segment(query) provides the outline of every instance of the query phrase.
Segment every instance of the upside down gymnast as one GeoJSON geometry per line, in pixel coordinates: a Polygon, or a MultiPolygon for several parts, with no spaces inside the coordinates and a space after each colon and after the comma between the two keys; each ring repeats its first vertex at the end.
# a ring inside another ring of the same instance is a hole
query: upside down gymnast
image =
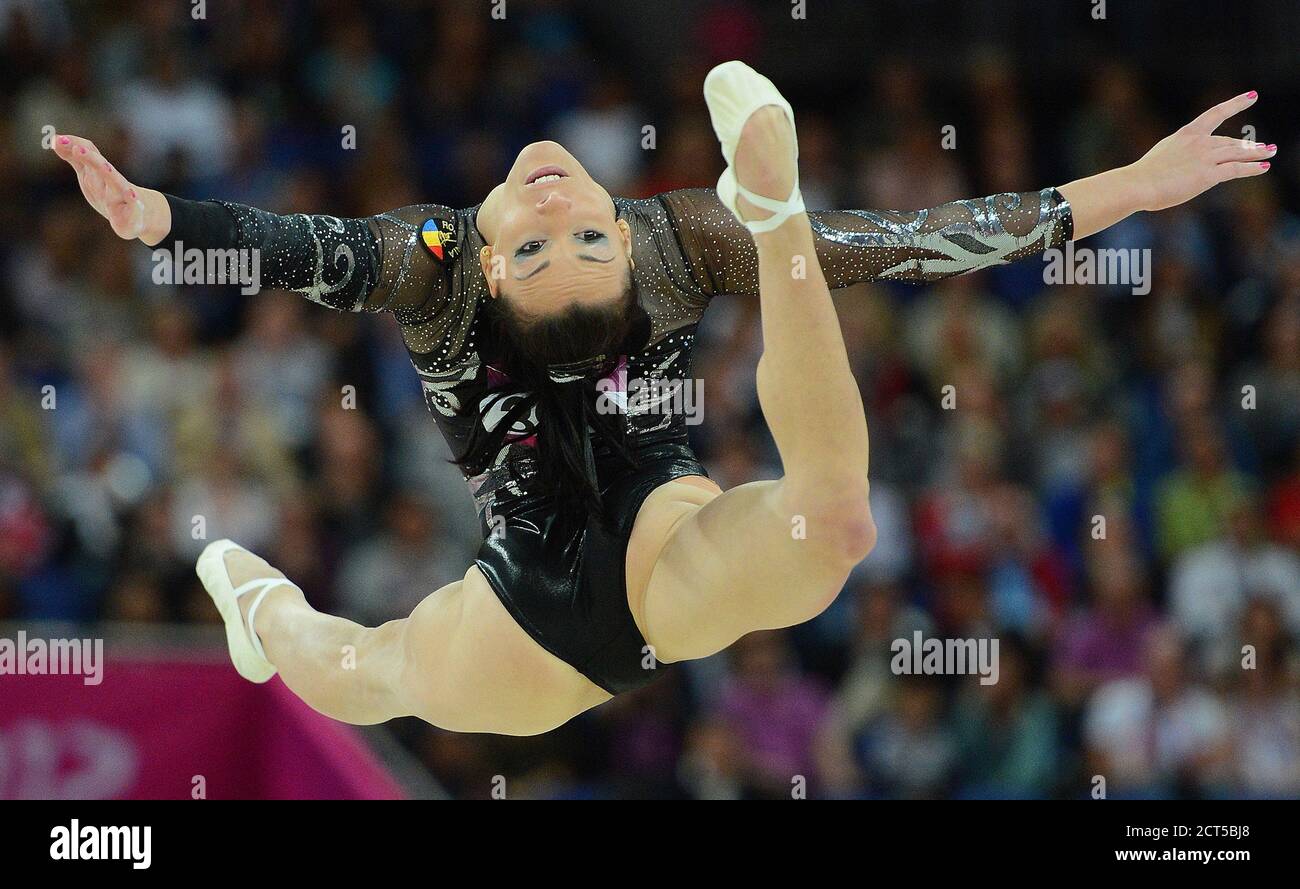
{"type": "Polygon", "coordinates": [[[263,281],[341,311],[391,312],[396,318],[431,411],[467,478],[479,511],[484,542],[463,579],[431,593],[408,618],[369,628],[315,611],[283,573],[228,539],[207,546],[196,570],[223,617],[232,660],[243,677],[263,683],[276,674],[308,705],[336,719],[364,725],[410,714],[449,730],[524,735],[545,732],[614,696],[649,683],[667,663],[711,656],[748,632],[798,625],[825,610],[875,541],[868,501],[868,428],[829,290],[878,279],[923,282],[1042,254],[1141,211],[1175,206],[1226,180],[1263,173],[1277,147],[1214,135],[1216,127],[1257,100],[1251,91],[1213,107],[1132,164],[1056,188],[958,201],[927,210],[805,212],[798,185],[794,112],[769,81],[738,61],[711,70],[703,90],[727,166],[715,190],[681,190],[642,200],[612,198],[561,145],[541,141],[522,149],[505,180],[474,208],[416,205],[362,219],[274,214],[234,203],[189,201],[132,185],[84,138],[59,136],[54,150],[74,167],[85,197],[122,238],[189,248],[260,250],[263,281]],[[685,417],[661,404],[672,382],[687,379],[696,325],[714,295],[758,296],[763,340],[756,392],[781,457],[782,478],[720,490],[688,447],[685,417]],[[632,398],[637,383],[656,396],[632,398]]]}

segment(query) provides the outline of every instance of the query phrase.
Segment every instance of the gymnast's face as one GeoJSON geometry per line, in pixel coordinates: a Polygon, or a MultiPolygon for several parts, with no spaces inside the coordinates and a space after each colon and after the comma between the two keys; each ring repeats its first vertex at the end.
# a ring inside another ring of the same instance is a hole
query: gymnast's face
{"type": "Polygon", "coordinates": [[[505,181],[494,189],[478,212],[478,227],[490,244],[481,251],[480,260],[494,298],[506,292],[513,305],[533,314],[545,315],[581,301],[596,303],[619,297],[625,287],[631,260],[631,236],[627,223],[618,219],[609,193],[592,179],[583,166],[558,143],[547,141],[530,144],[520,152],[505,181]]]}

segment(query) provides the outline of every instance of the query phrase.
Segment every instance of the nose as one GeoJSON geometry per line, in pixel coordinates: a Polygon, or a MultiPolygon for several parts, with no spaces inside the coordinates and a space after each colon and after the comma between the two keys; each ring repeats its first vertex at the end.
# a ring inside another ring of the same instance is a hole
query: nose
{"type": "Polygon", "coordinates": [[[537,203],[537,210],[543,214],[555,212],[562,212],[571,208],[573,204],[572,200],[556,191],[551,191],[537,203]]]}

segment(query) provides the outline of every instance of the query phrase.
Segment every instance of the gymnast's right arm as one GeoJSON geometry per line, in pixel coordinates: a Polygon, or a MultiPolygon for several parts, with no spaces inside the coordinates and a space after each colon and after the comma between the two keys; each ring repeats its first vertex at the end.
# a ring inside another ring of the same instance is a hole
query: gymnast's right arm
{"type": "Polygon", "coordinates": [[[55,137],[55,152],[75,169],[85,198],[122,239],[139,239],[147,245],[167,247],[179,242],[185,248],[258,250],[260,285],[297,291],[316,302],[339,311],[394,311],[404,323],[432,318],[445,306],[448,281],[444,268],[419,246],[419,226],[424,219],[450,216],[449,208],[422,204],[367,218],[351,219],[305,214],[279,215],[243,205],[216,201],[191,201],[132,185],[86,140],[67,135],[55,137]]]}

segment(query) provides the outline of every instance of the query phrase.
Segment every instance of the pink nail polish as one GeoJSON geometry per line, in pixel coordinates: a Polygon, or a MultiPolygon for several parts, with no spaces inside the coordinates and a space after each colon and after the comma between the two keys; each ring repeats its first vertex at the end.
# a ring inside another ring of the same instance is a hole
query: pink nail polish
{"type": "Polygon", "coordinates": [[[68,145],[70,141],[68,137],[62,136],[60,139],[60,144],[68,145]]]}
{"type": "Polygon", "coordinates": [[[1266,171],[1270,168],[1271,164],[1267,162],[1261,162],[1260,165],[1261,169],[1266,171]]]}
{"type": "Polygon", "coordinates": [[[1271,144],[1267,145],[1266,150],[1270,151],[1274,151],[1278,148],[1276,144],[1271,144]]]}
{"type": "Polygon", "coordinates": [[[1254,90],[1247,92],[1246,97],[1250,99],[1255,99],[1258,95],[1257,91],[1254,90]]]}

